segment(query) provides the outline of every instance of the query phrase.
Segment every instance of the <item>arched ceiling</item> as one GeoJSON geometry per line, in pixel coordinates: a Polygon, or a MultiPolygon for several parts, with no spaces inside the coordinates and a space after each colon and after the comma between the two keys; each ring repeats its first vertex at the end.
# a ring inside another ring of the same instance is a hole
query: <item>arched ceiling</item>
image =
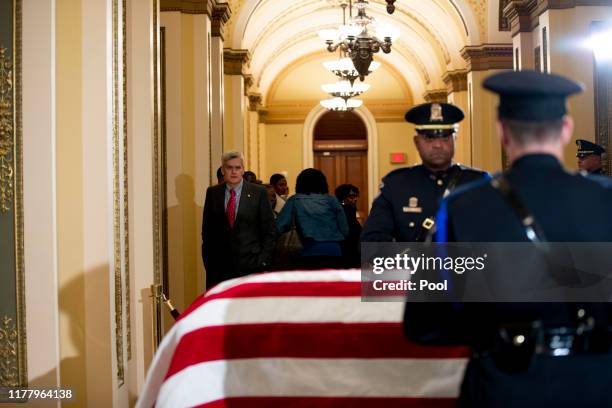
{"type": "MultiPolygon", "coordinates": [[[[485,0],[399,0],[395,2],[396,10],[391,16],[385,11],[386,3],[382,0],[371,0],[367,13],[379,22],[396,26],[400,29],[400,36],[393,44],[391,54],[377,53],[374,58],[394,72],[398,72],[412,95],[418,100],[426,90],[445,88],[441,77],[448,71],[466,68],[459,51],[465,46],[479,43],[483,31],[480,23],[482,11],[477,6],[485,0]]],[[[236,49],[248,49],[251,54],[249,70],[253,76],[256,90],[262,94],[264,102],[268,100],[271,88],[277,88],[280,73],[286,76],[288,70],[299,69],[299,65],[312,62],[307,56],[317,54],[325,55],[325,45],[318,35],[318,30],[337,27],[342,21],[341,0],[234,0],[229,2],[233,13],[226,45],[236,49]]],[[[328,53],[327,61],[336,58],[337,54],[328,53]]]]}

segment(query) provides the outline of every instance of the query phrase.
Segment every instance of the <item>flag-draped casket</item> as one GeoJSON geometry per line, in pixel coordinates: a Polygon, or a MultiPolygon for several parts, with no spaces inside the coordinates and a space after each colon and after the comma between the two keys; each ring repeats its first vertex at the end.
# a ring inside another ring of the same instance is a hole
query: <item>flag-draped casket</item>
{"type": "Polygon", "coordinates": [[[321,407],[450,407],[455,405],[468,351],[460,347],[424,347],[409,342],[403,337],[401,325],[404,304],[398,302],[362,302],[360,294],[360,270],[325,270],[281,272],[253,275],[221,283],[191,305],[164,338],[150,367],[145,388],[137,405],[141,407],[321,407]]]}

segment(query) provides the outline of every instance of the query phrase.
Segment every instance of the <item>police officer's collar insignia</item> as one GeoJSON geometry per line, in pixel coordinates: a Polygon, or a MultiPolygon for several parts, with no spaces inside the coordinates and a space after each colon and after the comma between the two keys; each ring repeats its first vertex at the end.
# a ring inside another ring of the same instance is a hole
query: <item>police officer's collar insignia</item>
{"type": "Polygon", "coordinates": [[[436,103],[431,104],[430,118],[430,122],[441,122],[444,120],[442,112],[442,108],[441,104],[436,103]]]}

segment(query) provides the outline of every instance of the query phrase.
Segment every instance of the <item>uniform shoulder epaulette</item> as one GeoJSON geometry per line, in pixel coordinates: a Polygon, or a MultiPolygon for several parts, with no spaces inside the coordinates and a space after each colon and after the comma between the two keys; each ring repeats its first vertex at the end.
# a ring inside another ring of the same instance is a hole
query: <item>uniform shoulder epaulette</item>
{"type": "Polygon", "coordinates": [[[420,167],[422,165],[416,165],[414,166],[404,167],[393,170],[386,175],[385,178],[392,178],[399,175],[409,174],[413,172],[416,168],[420,167]]]}
{"type": "Polygon", "coordinates": [[[466,166],[460,163],[456,163],[461,169],[463,171],[471,171],[477,173],[487,173],[487,172],[481,169],[473,167],[466,166]]]}

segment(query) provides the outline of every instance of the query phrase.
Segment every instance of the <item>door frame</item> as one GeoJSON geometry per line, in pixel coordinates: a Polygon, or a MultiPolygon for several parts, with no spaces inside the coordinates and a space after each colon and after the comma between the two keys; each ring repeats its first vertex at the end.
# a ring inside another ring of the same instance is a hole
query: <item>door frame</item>
{"type": "MultiPolygon", "coordinates": [[[[363,105],[353,111],[362,119],[366,127],[368,148],[367,147],[368,197],[368,207],[371,207],[372,202],[378,191],[379,182],[378,149],[378,135],[376,123],[374,117],[368,109],[363,105]]],[[[320,105],[316,105],[308,114],[305,120],[303,130],[303,168],[313,167],[314,163],[314,131],[316,124],[322,115],[328,110],[320,105]]]]}

